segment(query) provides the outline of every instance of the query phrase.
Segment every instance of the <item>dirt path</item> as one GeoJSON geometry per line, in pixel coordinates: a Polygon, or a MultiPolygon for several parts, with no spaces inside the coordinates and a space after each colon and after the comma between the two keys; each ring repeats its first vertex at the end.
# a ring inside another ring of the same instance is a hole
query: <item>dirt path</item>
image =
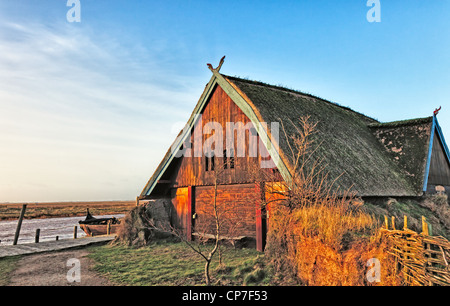
{"type": "Polygon", "coordinates": [[[24,256],[18,263],[18,268],[12,273],[11,278],[10,286],[112,286],[109,282],[90,269],[94,262],[86,256],[90,253],[85,249],[78,249],[72,250],[48,253],[24,256]],[[80,277],[80,282],[74,282],[70,283],[67,278],[68,272],[76,268],[76,265],[67,263],[71,259],[75,259],[79,260],[80,273],[69,273],[69,276],[76,277],[78,274],[80,277]]]}

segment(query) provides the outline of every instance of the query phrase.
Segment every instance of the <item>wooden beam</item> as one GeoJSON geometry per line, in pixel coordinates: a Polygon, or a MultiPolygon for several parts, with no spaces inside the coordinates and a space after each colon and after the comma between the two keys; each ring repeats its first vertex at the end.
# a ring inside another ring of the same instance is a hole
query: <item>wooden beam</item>
{"type": "Polygon", "coordinates": [[[187,217],[186,224],[186,237],[188,241],[192,241],[193,224],[192,223],[193,213],[195,200],[194,187],[190,186],[188,188],[187,211],[188,209],[187,214],[186,219],[187,217]]]}
{"type": "Polygon", "coordinates": [[[40,228],[36,229],[35,236],[35,243],[39,243],[40,233],[40,229],[38,229],[40,228]]]}
{"type": "Polygon", "coordinates": [[[422,234],[426,236],[428,236],[429,235],[428,224],[426,221],[426,217],[422,216],[422,234]]]}
{"type": "Polygon", "coordinates": [[[26,210],[27,204],[23,204],[19,218],[18,223],[16,229],[15,235],[13,243],[13,245],[17,245],[17,244],[19,237],[22,223],[24,216],[26,210]]]}
{"type": "Polygon", "coordinates": [[[218,67],[217,66],[216,71],[220,72],[220,70],[224,62],[226,56],[223,56],[220,61],[218,67]]]}
{"type": "Polygon", "coordinates": [[[262,190],[259,184],[255,184],[255,203],[256,201],[255,206],[256,212],[255,216],[256,220],[256,247],[257,251],[263,252],[264,251],[264,247],[265,241],[264,242],[265,233],[262,231],[266,228],[263,225],[264,220],[263,219],[262,198],[262,190]]]}

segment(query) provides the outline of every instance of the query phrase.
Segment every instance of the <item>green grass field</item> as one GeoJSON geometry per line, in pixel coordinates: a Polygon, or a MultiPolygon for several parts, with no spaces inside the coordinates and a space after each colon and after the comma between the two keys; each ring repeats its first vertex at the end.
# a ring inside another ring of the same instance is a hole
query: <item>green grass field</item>
{"type": "Polygon", "coordinates": [[[0,286],[4,286],[8,285],[10,278],[10,276],[11,272],[15,270],[17,266],[17,263],[21,257],[19,256],[11,256],[13,257],[9,257],[0,259],[0,286]]]}
{"type": "MultiPolygon", "coordinates": [[[[148,286],[166,285],[164,286],[204,285],[204,260],[183,243],[165,242],[158,242],[143,248],[138,249],[122,246],[107,246],[92,248],[90,256],[95,262],[94,269],[117,285],[148,286]]],[[[228,247],[222,247],[223,259],[223,265],[219,267],[217,252],[210,267],[211,283],[214,285],[270,285],[270,274],[264,264],[264,255],[253,249],[235,249],[228,247]]]]}

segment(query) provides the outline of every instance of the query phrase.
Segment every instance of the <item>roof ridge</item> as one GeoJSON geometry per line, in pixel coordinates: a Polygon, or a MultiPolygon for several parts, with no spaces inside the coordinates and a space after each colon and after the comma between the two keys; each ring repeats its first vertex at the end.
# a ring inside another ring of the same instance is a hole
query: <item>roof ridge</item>
{"type": "Polygon", "coordinates": [[[345,110],[350,111],[358,115],[368,119],[374,121],[374,124],[378,123],[379,121],[375,119],[364,114],[354,110],[349,107],[338,104],[340,103],[330,101],[315,95],[307,93],[297,90],[284,87],[279,85],[275,85],[267,83],[260,81],[256,81],[248,79],[244,79],[236,76],[232,76],[221,74],[226,78],[251,84],[259,86],[267,87],[273,89],[291,93],[298,94],[315,99],[322,101],[341,108],[345,110]]]}
{"type": "Polygon", "coordinates": [[[429,117],[418,118],[412,119],[401,120],[389,122],[369,123],[368,126],[372,128],[381,128],[385,127],[386,128],[393,127],[408,126],[421,124],[430,123],[432,120],[433,116],[429,116],[429,117]]]}

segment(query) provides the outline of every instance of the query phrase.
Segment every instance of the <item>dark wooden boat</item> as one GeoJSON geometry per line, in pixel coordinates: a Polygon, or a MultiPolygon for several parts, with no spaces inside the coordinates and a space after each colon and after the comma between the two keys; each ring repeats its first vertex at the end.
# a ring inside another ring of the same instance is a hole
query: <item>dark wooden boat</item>
{"type": "Polygon", "coordinates": [[[79,225],[82,230],[89,236],[94,236],[111,234],[115,234],[120,226],[120,220],[114,217],[108,218],[96,218],[91,215],[88,208],[87,213],[85,220],[79,221],[79,225]]]}

